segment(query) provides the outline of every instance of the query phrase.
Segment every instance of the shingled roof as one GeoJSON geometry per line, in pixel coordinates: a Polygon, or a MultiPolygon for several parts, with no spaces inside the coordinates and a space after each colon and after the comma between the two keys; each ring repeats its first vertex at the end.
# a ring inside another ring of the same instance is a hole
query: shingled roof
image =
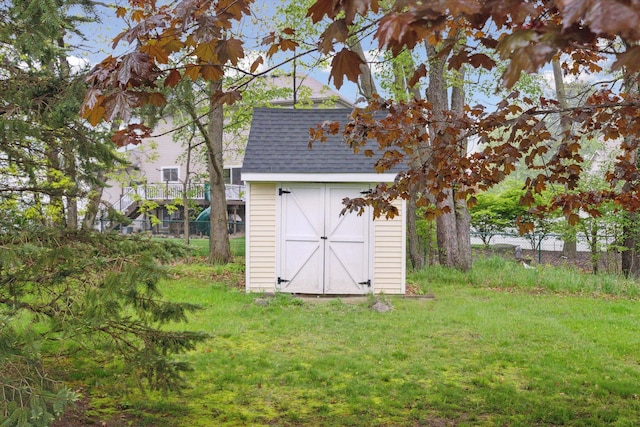
{"type": "Polygon", "coordinates": [[[329,135],[326,142],[315,142],[312,149],[308,148],[310,129],[325,121],[335,121],[345,124],[352,109],[285,109],[255,108],[243,165],[243,173],[303,173],[307,174],[322,173],[375,173],[374,166],[376,158],[354,153],[342,140],[341,135],[329,135]]]}

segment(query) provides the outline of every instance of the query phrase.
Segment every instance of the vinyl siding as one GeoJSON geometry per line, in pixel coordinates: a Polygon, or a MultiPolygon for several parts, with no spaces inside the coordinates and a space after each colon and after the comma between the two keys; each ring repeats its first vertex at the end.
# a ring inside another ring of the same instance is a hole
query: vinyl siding
{"type": "Polygon", "coordinates": [[[247,208],[248,234],[247,267],[247,291],[253,292],[268,291],[274,291],[276,260],[276,188],[274,183],[250,183],[248,192],[250,196],[247,208]]]}
{"type": "Polygon", "coordinates": [[[394,218],[389,220],[381,219],[374,220],[374,291],[378,293],[382,292],[388,294],[402,294],[405,292],[406,270],[405,253],[406,249],[405,238],[405,203],[402,201],[397,201],[393,203],[398,207],[400,214],[394,218]]]}

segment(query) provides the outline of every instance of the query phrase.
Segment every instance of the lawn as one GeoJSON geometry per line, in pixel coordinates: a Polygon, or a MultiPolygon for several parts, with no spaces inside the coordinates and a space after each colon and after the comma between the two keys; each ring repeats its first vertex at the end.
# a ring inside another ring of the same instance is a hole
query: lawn
{"type": "Polygon", "coordinates": [[[257,296],[244,293],[242,265],[235,264],[216,268],[203,265],[173,266],[175,278],[162,284],[166,296],[173,300],[199,303],[204,309],[192,315],[187,328],[209,332],[211,339],[183,358],[193,363],[195,369],[189,375],[190,387],[180,395],[145,394],[117,377],[118,367],[85,367],[81,385],[88,419],[98,425],[209,426],[529,426],[533,425],[608,426],[636,426],[640,420],[640,303],[637,298],[637,284],[614,278],[598,278],[560,269],[523,270],[517,265],[493,259],[478,261],[472,273],[457,273],[435,268],[410,276],[415,291],[433,298],[382,297],[395,308],[385,314],[371,310],[372,297],[356,303],[340,299],[305,302],[283,294],[266,298],[267,305],[256,304],[257,296]]]}
{"type": "MultiPolygon", "coordinates": [[[[208,256],[209,252],[209,238],[191,238],[189,244],[192,249],[193,254],[196,256],[204,257],[208,256]]],[[[237,238],[231,238],[230,243],[231,251],[233,256],[244,257],[245,253],[245,237],[241,237],[237,238]]]]}

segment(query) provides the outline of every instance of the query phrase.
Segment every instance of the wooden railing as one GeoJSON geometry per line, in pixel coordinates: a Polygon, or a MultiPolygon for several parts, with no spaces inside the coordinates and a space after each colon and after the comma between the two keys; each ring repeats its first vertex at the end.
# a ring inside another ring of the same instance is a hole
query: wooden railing
{"type": "MultiPolygon", "coordinates": [[[[183,195],[183,184],[179,183],[160,183],[156,184],[149,184],[132,187],[124,187],[123,194],[114,207],[118,208],[120,212],[126,213],[133,204],[142,200],[152,200],[156,201],[160,200],[167,201],[171,200],[182,199],[183,195]]],[[[246,191],[246,186],[242,185],[236,185],[226,184],[226,200],[244,200],[244,196],[246,191]]],[[[189,186],[188,191],[188,198],[192,200],[205,200],[205,186],[202,184],[194,184],[189,186]]]]}

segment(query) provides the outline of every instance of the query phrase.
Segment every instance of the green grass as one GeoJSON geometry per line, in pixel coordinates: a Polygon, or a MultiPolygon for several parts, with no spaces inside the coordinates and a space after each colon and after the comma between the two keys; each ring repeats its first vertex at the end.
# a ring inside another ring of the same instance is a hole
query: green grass
{"type": "MultiPolygon", "coordinates": [[[[191,238],[189,245],[192,250],[192,254],[196,257],[207,257],[209,253],[209,238],[191,238]]],[[[230,242],[231,252],[234,257],[245,257],[245,236],[241,237],[230,237],[230,242]]],[[[174,239],[181,241],[184,239],[174,239]]]]}
{"type": "Polygon", "coordinates": [[[605,279],[557,269],[527,270],[497,259],[479,260],[472,272],[464,273],[435,268],[411,275],[410,279],[422,293],[432,293],[436,299],[414,299],[386,296],[395,310],[382,314],[369,309],[370,301],[354,305],[339,299],[317,303],[304,303],[287,295],[276,295],[266,307],[254,303],[255,296],[237,289],[244,278],[241,265],[211,268],[203,265],[177,266],[175,272],[180,278],[161,285],[168,299],[200,303],[205,309],[192,315],[188,328],[210,332],[211,339],[183,358],[193,362],[195,370],[189,374],[191,387],[181,395],[141,394],[137,389],[122,390],[122,384],[103,373],[85,379],[96,419],[126,413],[137,418],[133,425],[174,426],[419,426],[444,425],[499,426],[636,426],[640,418],[640,313],[636,284],[618,279],[605,279]]]}

